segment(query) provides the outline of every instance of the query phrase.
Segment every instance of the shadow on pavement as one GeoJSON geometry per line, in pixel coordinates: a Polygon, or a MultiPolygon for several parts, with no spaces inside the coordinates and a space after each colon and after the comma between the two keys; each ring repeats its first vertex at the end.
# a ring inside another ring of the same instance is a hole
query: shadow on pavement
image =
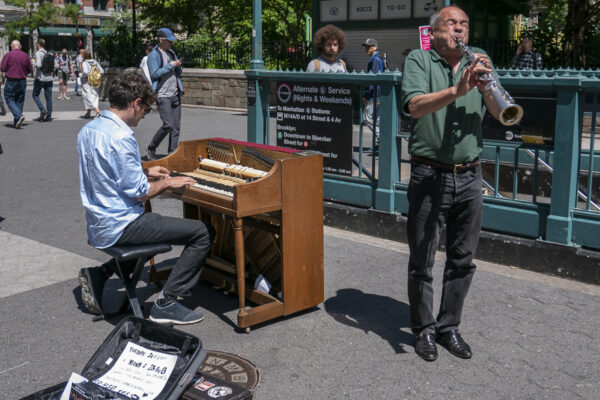
{"type": "Polygon", "coordinates": [[[403,345],[414,346],[415,340],[413,334],[402,331],[403,328],[410,328],[410,314],[409,305],[386,296],[365,293],[357,289],[339,289],[335,297],[328,298],[324,303],[326,312],[332,316],[335,320],[348,326],[362,330],[366,333],[370,331],[376,334],[389,343],[396,353],[407,353],[403,345]]]}

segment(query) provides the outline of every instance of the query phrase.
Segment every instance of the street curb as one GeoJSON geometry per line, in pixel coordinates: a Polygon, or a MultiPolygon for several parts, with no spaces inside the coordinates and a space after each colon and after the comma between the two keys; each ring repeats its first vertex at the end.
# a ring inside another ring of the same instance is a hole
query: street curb
{"type": "MultiPolygon", "coordinates": [[[[590,284],[600,285],[600,252],[549,242],[482,230],[476,254],[476,259],[519,268],[570,279],[590,284]]],[[[406,228],[406,217],[400,214],[389,213],[330,202],[324,202],[324,224],[331,227],[396,241],[407,243],[406,228]]],[[[440,242],[440,250],[444,250],[445,234],[443,233],[440,242]]]]}

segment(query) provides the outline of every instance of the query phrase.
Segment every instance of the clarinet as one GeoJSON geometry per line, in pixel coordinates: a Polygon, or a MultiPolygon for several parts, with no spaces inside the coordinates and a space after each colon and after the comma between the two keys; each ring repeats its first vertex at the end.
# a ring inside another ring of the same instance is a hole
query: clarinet
{"type": "MultiPolygon", "coordinates": [[[[493,115],[498,114],[498,119],[504,126],[511,126],[519,123],[523,115],[523,111],[522,107],[515,103],[509,93],[500,86],[493,72],[489,72],[480,74],[479,79],[486,83],[485,90],[483,94],[484,98],[491,100],[486,102],[486,107],[487,105],[493,115]]],[[[476,58],[472,51],[466,46],[460,38],[454,38],[462,53],[467,59],[469,66],[474,62],[476,58]]]]}

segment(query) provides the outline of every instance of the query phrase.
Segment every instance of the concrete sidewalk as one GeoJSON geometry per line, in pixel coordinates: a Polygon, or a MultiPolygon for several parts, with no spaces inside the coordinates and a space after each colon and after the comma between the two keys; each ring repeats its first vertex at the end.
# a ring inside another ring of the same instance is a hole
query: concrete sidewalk
{"type": "MultiPolygon", "coordinates": [[[[471,360],[457,359],[441,348],[439,360],[429,364],[414,354],[414,338],[410,332],[406,287],[407,248],[405,244],[325,227],[325,302],[314,309],[254,328],[249,335],[236,332],[237,298],[200,283],[187,304],[205,312],[205,322],[181,328],[201,338],[206,348],[239,354],[255,363],[263,372],[256,399],[353,399],[374,398],[397,399],[597,399],[600,392],[600,372],[597,362],[600,346],[595,334],[600,328],[600,289],[593,286],[481,261],[466,303],[461,331],[475,353],[471,360]]],[[[106,260],[105,255],[86,244],[84,215],[79,197],[75,147],[76,133],[86,121],[65,119],[46,124],[31,122],[20,130],[0,128],[0,137],[5,153],[0,158],[0,375],[0,399],[16,399],[67,379],[71,371],[80,371],[118,321],[93,322],[82,306],[75,272],[81,267],[92,266],[106,260]]],[[[184,107],[182,132],[184,140],[218,136],[244,140],[247,119],[244,114],[184,107]]],[[[154,112],[134,130],[143,149],[160,123],[154,112]]],[[[181,204],[174,200],[159,198],[152,202],[154,210],[166,215],[181,216],[181,204]]],[[[149,306],[159,288],[141,283],[140,294],[149,306]]],[[[434,270],[436,294],[440,292],[443,263],[440,257],[434,270]]],[[[58,111],[78,112],[79,103],[62,102],[58,111]]],[[[119,289],[116,280],[109,281],[105,296],[119,289]]],[[[159,261],[172,262],[178,251],[164,255],[159,261]]],[[[31,101],[26,100],[26,112],[35,112],[31,101]]],[[[115,306],[119,299],[112,299],[108,305],[115,306]]]]}
{"type": "MultiPolygon", "coordinates": [[[[256,399],[359,399],[363,398],[414,399],[537,399],[596,398],[600,388],[600,373],[597,367],[597,356],[600,346],[593,333],[600,328],[600,291],[597,287],[481,262],[465,307],[462,332],[473,348],[474,356],[471,360],[458,359],[441,348],[439,361],[427,363],[414,354],[414,338],[409,329],[405,266],[408,258],[405,245],[326,227],[325,238],[326,301],[316,309],[255,328],[250,334],[236,333],[233,327],[237,310],[236,298],[200,284],[188,304],[204,311],[207,318],[202,323],[180,328],[201,338],[206,348],[235,353],[252,360],[261,370],[263,378],[257,392],[256,399]]],[[[71,371],[79,371],[117,321],[93,323],[90,315],[82,311],[77,280],[65,274],[64,281],[4,297],[0,301],[1,351],[0,360],[0,389],[5,399],[16,399],[66,379],[71,371]]],[[[151,285],[141,289],[148,306],[158,289],[151,285]]],[[[436,293],[440,290],[442,263],[438,261],[436,268],[436,293]]],[[[106,293],[116,289],[116,281],[110,281],[106,293]]]]}

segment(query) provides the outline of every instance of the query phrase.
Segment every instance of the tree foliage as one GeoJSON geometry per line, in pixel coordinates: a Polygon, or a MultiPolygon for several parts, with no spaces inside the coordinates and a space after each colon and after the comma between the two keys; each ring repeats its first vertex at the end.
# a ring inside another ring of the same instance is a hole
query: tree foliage
{"type": "MultiPolygon", "coordinates": [[[[250,46],[252,35],[252,0],[191,0],[183,2],[178,0],[138,0],[140,17],[144,19],[148,33],[145,37],[153,40],[158,29],[165,26],[184,37],[188,43],[194,42],[197,47],[201,43],[230,43],[238,48],[242,48],[250,46]]],[[[262,17],[264,50],[266,52],[274,46],[278,49],[297,48],[301,45],[305,30],[304,14],[310,13],[311,2],[307,0],[262,0],[262,17]]]]}
{"type": "MultiPolygon", "coordinates": [[[[54,6],[51,2],[43,2],[38,5],[38,0],[6,0],[4,3],[25,9],[25,15],[20,19],[5,23],[5,30],[9,38],[20,38],[27,29],[31,32],[40,27],[53,23],[60,12],[59,7],[54,6]]],[[[29,48],[34,50],[33,35],[29,34],[29,48]]]]}
{"type": "MultiPolygon", "coordinates": [[[[113,18],[105,20],[102,26],[102,30],[109,33],[100,39],[97,58],[102,61],[108,61],[111,66],[137,66],[140,60],[141,48],[138,46],[134,48],[132,42],[132,22],[133,24],[132,12],[121,6],[122,11],[114,13],[113,18]]],[[[124,0],[120,0],[116,3],[126,4],[124,0]]]]}
{"type": "Polygon", "coordinates": [[[546,67],[556,67],[567,66],[579,68],[600,68],[600,32],[598,28],[600,21],[600,1],[594,0],[537,0],[537,5],[543,8],[539,16],[538,27],[530,33],[534,38],[535,47],[544,54],[546,67]]]}

